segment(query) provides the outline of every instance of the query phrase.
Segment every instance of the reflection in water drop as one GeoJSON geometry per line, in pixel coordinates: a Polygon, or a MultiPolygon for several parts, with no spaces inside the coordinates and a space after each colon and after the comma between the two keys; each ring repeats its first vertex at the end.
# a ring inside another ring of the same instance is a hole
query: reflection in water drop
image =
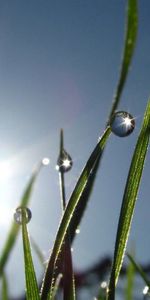
{"type": "Polygon", "coordinates": [[[71,156],[63,149],[61,155],[60,154],[57,161],[56,170],[58,170],[60,172],[65,172],[69,171],[72,167],[73,163],[71,156]]]}
{"type": "Polygon", "coordinates": [[[129,135],[130,134],[131,134],[135,127],[135,121],[131,114],[128,113],[123,111],[117,111],[113,116],[111,120],[110,126],[113,133],[118,136],[120,137],[124,137],[129,135]]]}
{"type": "Polygon", "coordinates": [[[42,159],[42,164],[45,166],[49,165],[50,161],[50,159],[46,157],[42,159]]]}
{"type": "Polygon", "coordinates": [[[29,208],[25,207],[18,207],[15,211],[14,215],[14,219],[17,224],[22,225],[23,221],[23,217],[26,224],[27,223],[31,220],[32,216],[32,214],[29,208]]]}

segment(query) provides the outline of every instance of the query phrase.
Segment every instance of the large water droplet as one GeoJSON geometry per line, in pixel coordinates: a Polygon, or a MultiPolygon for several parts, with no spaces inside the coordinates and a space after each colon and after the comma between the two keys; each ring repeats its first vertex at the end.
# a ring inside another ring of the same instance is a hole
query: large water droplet
{"type": "Polygon", "coordinates": [[[73,163],[71,156],[63,149],[61,155],[59,155],[57,162],[56,169],[60,172],[65,172],[69,171],[72,167],[73,163]]]}
{"type": "Polygon", "coordinates": [[[119,111],[115,113],[112,118],[110,124],[111,129],[114,134],[120,137],[125,137],[132,133],[135,127],[135,120],[132,115],[127,112],[123,111],[119,111]]]}
{"type": "Polygon", "coordinates": [[[17,224],[22,225],[23,221],[23,217],[26,224],[27,223],[31,220],[32,216],[32,214],[29,208],[25,207],[18,207],[15,211],[14,215],[14,219],[17,224]]]}

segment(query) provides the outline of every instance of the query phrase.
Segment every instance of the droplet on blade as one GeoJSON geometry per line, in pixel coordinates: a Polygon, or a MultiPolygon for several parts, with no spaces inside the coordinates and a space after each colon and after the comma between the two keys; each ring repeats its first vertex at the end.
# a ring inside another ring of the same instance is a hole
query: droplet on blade
{"type": "Polygon", "coordinates": [[[108,286],[107,282],[105,281],[101,282],[101,285],[100,285],[102,289],[106,289],[108,286]]]}
{"type": "Polygon", "coordinates": [[[57,161],[56,170],[58,170],[60,172],[65,172],[69,171],[72,167],[73,163],[71,156],[63,149],[61,155],[60,154],[57,161]]]}
{"type": "Polygon", "coordinates": [[[111,129],[114,134],[120,137],[125,137],[131,134],[133,131],[135,127],[135,120],[132,115],[127,112],[123,111],[119,111],[115,113],[112,118],[110,124],[111,129]]]}
{"type": "Polygon", "coordinates": [[[46,157],[42,159],[42,164],[45,166],[49,165],[50,161],[50,159],[46,157]]]}
{"type": "Polygon", "coordinates": [[[29,223],[30,219],[31,221],[32,215],[32,214],[29,208],[25,207],[18,207],[15,211],[14,215],[14,219],[17,224],[22,225],[23,221],[23,217],[24,219],[24,220],[26,224],[29,223]]]}
{"type": "Polygon", "coordinates": [[[148,286],[145,286],[143,290],[144,299],[150,299],[150,291],[148,286]]]}
{"type": "Polygon", "coordinates": [[[79,234],[80,232],[80,228],[78,226],[77,229],[75,231],[76,234],[79,234]]]}
{"type": "Polygon", "coordinates": [[[102,281],[100,285],[99,294],[102,298],[106,298],[106,294],[108,293],[108,283],[106,281],[102,281]]]}

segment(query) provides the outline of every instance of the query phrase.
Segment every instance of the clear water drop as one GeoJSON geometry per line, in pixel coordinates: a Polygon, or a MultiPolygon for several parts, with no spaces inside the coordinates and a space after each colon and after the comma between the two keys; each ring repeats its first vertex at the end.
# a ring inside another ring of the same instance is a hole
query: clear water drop
{"type": "Polygon", "coordinates": [[[125,137],[131,134],[133,131],[135,127],[135,120],[132,115],[127,112],[123,111],[119,111],[115,113],[112,118],[110,124],[111,129],[114,134],[120,137],[125,137]]]}
{"type": "Polygon", "coordinates": [[[22,225],[23,221],[23,217],[25,221],[25,223],[27,223],[31,220],[32,216],[32,214],[29,208],[25,207],[18,207],[15,211],[14,215],[14,219],[17,224],[22,225]]]}
{"type": "Polygon", "coordinates": [[[63,149],[61,155],[60,154],[57,161],[56,170],[58,170],[60,172],[65,172],[69,171],[72,167],[73,163],[71,156],[66,152],[67,151],[63,149]]]}

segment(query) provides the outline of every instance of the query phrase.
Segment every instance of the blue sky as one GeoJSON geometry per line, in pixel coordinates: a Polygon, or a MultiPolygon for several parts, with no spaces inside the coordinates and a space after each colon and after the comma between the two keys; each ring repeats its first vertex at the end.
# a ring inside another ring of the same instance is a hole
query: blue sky
{"type": "MultiPolygon", "coordinates": [[[[43,169],[37,181],[30,206],[32,210],[33,216],[29,226],[30,233],[34,236],[42,250],[47,254],[52,245],[60,218],[61,212],[59,198],[58,175],[55,169],[58,153],[60,128],[64,128],[65,142],[65,147],[72,157],[74,162],[73,168],[66,176],[66,191],[68,197],[89,155],[103,131],[109,111],[118,76],[124,37],[124,26],[126,1],[83,0],[79,1],[50,1],[30,0],[23,1],[0,1],[0,151],[0,199],[1,203],[0,222],[2,230],[0,245],[1,249],[9,228],[14,208],[19,204],[19,200],[33,166],[42,158],[46,156],[50,157],[51,163],[49,167],[43,169]]],[[[81,232],[74,245],[74,261],[76,269],[82,269],[106,254],[112,255],[120,207],[125,183],[132,155],[140,127],[143,115],[150,92],[150,37],[149,33],[150,23],[149,15],[150,5],[149,0],[139,1],[139,28],[137,45],[131,69],[119,108],[121,110],[128,111],[136,117],[136,127],[134,133],[126,138],[119,138],[112,135],[106,149],[101,169],[97,178],[93,194],[81,226],[81,232]]],[[[150,157],[148,153],[145,169],[134,218],[130,241],[135,241],[137,257],[140,261],[145,262],[149,261],[149,195],[150,157]]],[[[18,294],[24,289],[22,246],[20,238],[12,254],[7,268],[7,272],[10,279],[10,286],[14,286],[14,295],[18,294]],[[16,285],[14,280],[16,269],[19,275],[20,285],[16,285]],[[14,265],[15,256],[19,262],[14,265]]],[[[41,271],[36,260],[37,269],[40,277],[41,271]]]]}

